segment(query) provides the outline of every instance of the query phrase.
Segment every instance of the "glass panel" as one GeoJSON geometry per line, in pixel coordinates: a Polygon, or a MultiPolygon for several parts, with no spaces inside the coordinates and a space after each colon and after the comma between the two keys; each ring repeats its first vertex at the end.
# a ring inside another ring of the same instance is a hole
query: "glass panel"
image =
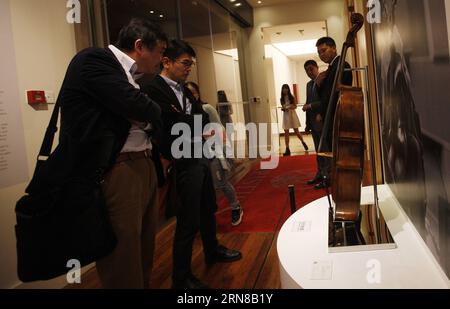
{"type": "MultiPolygon", "coordinates": [[[[196,83],[200,86],[202,100],[217,108],[225,123],[240,124],[245,125],[244,101],[242,93],[239,50],[238,46],[241,39],[242,30],[225,9],[212,0],[197,0],[193,1],[177,0],[167,0],[163,2],[155,0],[104,0],[107,17],[110,42],[115,42],[121,27],[128,22],[131,16],[147,18],[161,25],[170,38],[181,38],[189,43],[196,52],[197,65],[193,67],[188,80],[196,83]],[[218,99],[221,92],[221,100],[218,99]]],[[[240,139],[245,141],[245,137],[240,139]]]]}
{"type": "MultiPolygon", "coordinates": [[[[230,15],[214,2],[211,2],[210,12],[212,37],[214,56],[214,62],[217,91],[217,108],[223,124],[229,123],[235,127],[245,127],[245,122],[240,74],[239,63],[239,57],[237,39],[238,34],[236,28],[232,27],[232,21],[230,15]]],[[[235,134],[235,141],[242,144],[245,150],[246,134],[235,134]]]]}
{"type": "Polygon", "coordinates": [[[209,0],[198,0],[196,1],[179,1],[181,19],[180,24],[182,39],[188,42],[194,49],[197,55],[197,65],[193,67],[190,75],[189,80],[198,84],[200,88],[202,100],[214,106],[216,105],[217,97],[217,91],[215,78],[213,52],[210,27],[209,8],[209,0]],[[195,16],[195,18],[190,17],[195,16]]]}
{"type": "Polygon", "coordinates": [[[112,43],[116,42],[120,28],[124,25],[133,17],[147,18],[161,25],[163,29],[169,37],[178,37],[177,22],[177,11],[176,0],[167,0],[163,1],[157,0],[105,0],[109,34],[109,41],[112,43]]]}

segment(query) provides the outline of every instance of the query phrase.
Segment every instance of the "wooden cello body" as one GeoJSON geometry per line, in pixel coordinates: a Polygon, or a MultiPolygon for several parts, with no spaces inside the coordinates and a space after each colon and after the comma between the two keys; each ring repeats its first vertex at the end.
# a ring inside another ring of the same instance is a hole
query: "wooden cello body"
{"type": "Polygon", "coordinates": [[[364,96],[361,88],[345,86],[341,85],[342,78],[345,65],[345,59],[348,47],[355,47],[356,34],[361,28],[364,22],[364,18],[361,14],[355,13],[351,16],[352,27],[349,32],[345,41],[339,62],[338,70],[335,75],[334,82],[329,102],[319,149],[319,153],[322,153],[321,148],[329,126],[333,125],[332,153],[326,156],[332,156],[331,177],[330,182],[332,197],[334,204],[334,221],[357,221],[360,213],[360,206],[361,184],[363,172],[364,160],[364,96]],[[334,118],[332,118],[332,110],[335,104],[334,99],[337,92],[338,94],[338,100],[335,109],[334,118]]]}
{"type": "Polygon", "coordinates": [[[361,183],[363,173],[364,157],[364,115],[363,94],[361,88],[351,87],[341,87],[340,96],[336,110],[333,132],[333,154],[331,174],[331,189],[333,200],[335,204],[334,221],[356,221],[359,215],[360,207],[361,183]]]}

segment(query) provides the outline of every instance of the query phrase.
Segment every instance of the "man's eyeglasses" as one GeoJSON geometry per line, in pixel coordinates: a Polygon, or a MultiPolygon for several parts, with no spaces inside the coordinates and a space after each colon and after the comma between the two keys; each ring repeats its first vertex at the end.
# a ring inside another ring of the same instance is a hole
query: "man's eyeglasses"
{"type": "Polygon", "coordinates": [[[193,61],[185,60],[181,61],[177,61],[177,62],[182,64],[185,68],[189,68],[194,66],[197,64],[193,61]]]}

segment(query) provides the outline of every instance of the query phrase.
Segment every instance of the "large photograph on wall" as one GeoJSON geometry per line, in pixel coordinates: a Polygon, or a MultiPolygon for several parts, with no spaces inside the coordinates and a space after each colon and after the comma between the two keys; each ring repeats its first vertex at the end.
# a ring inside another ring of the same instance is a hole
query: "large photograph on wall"
{"type": "Polygon", "coordinates": [[[431,251],[446,273],[450,277],[450,124],[450,36],[450,0],[381,0],[381,23],[372,25],[377,79],[377,86],[382,138],[383,164],[385,179],[431,251]]]}

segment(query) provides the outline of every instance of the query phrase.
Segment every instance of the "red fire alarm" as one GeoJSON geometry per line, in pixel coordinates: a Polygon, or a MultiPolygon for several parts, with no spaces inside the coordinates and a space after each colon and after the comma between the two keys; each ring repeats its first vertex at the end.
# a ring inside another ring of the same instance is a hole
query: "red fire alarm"
{"type": "Polygon", "coordinates": [[[45,95],[45,91],[35,90],[29,90],[31,91],[27,91],[28,104],[31,105],[47,103],[45,95]]]}

